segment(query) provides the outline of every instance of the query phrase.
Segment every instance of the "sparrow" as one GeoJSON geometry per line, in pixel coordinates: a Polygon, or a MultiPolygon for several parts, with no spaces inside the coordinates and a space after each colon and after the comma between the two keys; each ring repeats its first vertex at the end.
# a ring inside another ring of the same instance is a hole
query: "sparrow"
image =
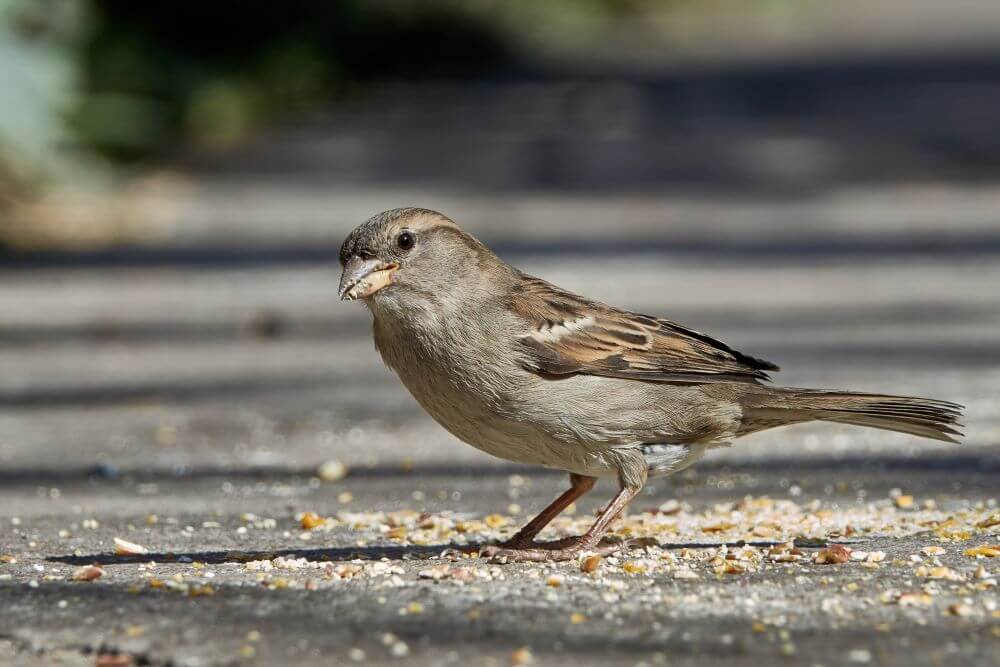
{"type": "Polygon", "coordinates": [[[785,425],[818,420],[877,428],[956,443],[962,406],[942,400],[856,392],[776,387],[766,384],[777,365],[742,353],[705,334],[660,317],[630,312],[574,294],[510,266],[446,216],[423,208],[400,208],[377,214],[351,232],[341,247],[340,299],[364,301],[373,316],[373,338],[379,354],[426,412],[455,437],[497,458],[569,472],[569,488],[506,542],[481,547],[480,554],[504,561],[564,560],[608,548],[602,541],[610,525],[649,480],[688,468],[711,449],[728,445],[737,437],[785,425]],[[605,477],[617,481],[618,491],[583,535],[550,542],[535,541],[542,528],[605,477]]]}

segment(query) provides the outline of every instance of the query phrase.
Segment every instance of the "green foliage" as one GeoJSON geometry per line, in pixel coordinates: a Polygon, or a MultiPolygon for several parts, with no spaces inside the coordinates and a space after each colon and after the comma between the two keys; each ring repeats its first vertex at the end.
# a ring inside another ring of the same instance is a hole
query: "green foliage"
{"type": "Polygon", "coordinates": [[[738,6],[723,0],[339,0],[231,0],[152,2],[129,0],[0,0],[8,4],[7,23],[28,40],[47,42],[68,53],[76,69],[78,90],[63,115],[77,146],[123,163],[164,155],[183,145],[224,146],[237,143],[259,125],[350,97],[377,79],[414,79],[434,77],[476,77],[517,68],[522,60],[537,63],[575,62],[598,52],[613,54],[630,48],[644,38],[653,42],[652,52],[661,57],[706,43],[696,26],[716,21],[719,16],[768,15],[780,22],[818,0],[761,0],[738,6]]]}
{"type": "Polygon", "coordinates": [[[348,95],[357,85],[381,78],[404,78],[476,74],[510,59],[495,30],[477,17],[448,2],[409,3],[293,0],[282,2],[220,0],[211,2],[138,3],[126,0],[91,0],[89,28],[70,42],[78,65],[81,93],[66,118],[81,143],[118,160],[129,161],[167,152],[182,142],[222,146],[237,141],[261,123],[348,95]]]}

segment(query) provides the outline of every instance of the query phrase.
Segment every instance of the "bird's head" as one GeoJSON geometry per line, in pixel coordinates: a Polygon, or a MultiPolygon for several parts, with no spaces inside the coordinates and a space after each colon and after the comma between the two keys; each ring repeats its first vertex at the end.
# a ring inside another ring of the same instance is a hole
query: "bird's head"
{"type": "Polygon", "coordinates": [[[437,212],[418,208],[400,208],[381,213],[371,218],[351,232],[341,247],[340,260],[343,267],[339,290],[340,298],[344,300],[364,299],[370,304],[428,306],[476,289],[492,266],[503,264],[476,239],[460,230],[454,222],[437,212]]]}

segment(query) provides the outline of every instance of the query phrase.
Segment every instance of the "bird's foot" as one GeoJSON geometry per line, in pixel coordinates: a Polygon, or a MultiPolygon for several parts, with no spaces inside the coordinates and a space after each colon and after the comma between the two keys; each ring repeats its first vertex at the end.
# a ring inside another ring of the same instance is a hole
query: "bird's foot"
{"type": "Polygon", "coordinates": [[[491,545],[480,551],[480,555],[499,563],[522,562],[553,562],[573,560],[584,554],[595,554],[604,555],[639,546],[645,546],[645,542],[638,540],[623,541],[606,539],[596,544],[584,536],[565,538],[548,542],[537,542],[519,546],[491,545]]]}
{"type": "Polygon", "coordinates": [[[545,543],[537,543],[530,539],[518,537],[516,534],[514,537],[503,542],[479,545],[474,546],[474,551],[478,552],[479,556],[485,558],[491,558],[501,551],[517,551],[526,550],[534,548],[545,548],[545,543]]]}
{"type": "MultiPolygon", "coordinates": [[[[492,558],[502,552],[517,552],[534,550],[555,551],[574,546],[584,538],[580,537],[567,537],[556,540],[536,542],[532,539],[515,535],[510,539],[503,542],[473,546],[470,551],[478,552],[479,557],[492,558]]],[[[613,548],[622,543],[608,540],[601,543],[601,547],[613,548]]]]}

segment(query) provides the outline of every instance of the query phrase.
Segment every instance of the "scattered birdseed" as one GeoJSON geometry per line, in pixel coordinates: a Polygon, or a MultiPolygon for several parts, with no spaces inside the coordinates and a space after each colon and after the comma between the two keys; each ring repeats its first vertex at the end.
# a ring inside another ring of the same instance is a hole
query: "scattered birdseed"
{"type": "Polygon", "coordinates": [[[533,661],[533,655],[528,647],[521,647],[512,652],[510,656],[509,663],[512,667],[517,667],[531,664],[533,661]]]}
{"type": "Polygon", "coordinates": [[[713,572],[718,575],[725,574],[741,574],[747,571],[744,567],[731,561],[726,561],[713,567],[713,572]]]}
{"type": "Polygon", "coordinates": [[[865,649],[855,649],[848,652],[848,657],[849,661],[857,663],[867,663],[871,661],[872,655],[870,651],[865,649]]]}
{"type": "Polygon", "coordinates": [[[439,565],[419,571],[418,576],[423,579],[439,580],[447,578],[451,576],[451,567],[447,565],[439,565]]]}
{"type": "Polygon", "coordinates": [[[938,566],[928,570],[925,568],[919,568],[917,572],[918,576],[925,576],[932,579],[943,579],[955,581],[959,581],[963,580],[963,576],[948,567],[942,566],[938,566]]]}
{"type": "Polygon", "coordinates": [[[597,554],[592,554],[583,559],[580,566],[581,571],[588,573],[594,573],[599,569],[602,562],[604,560],[602,556],[597,554]]]}
{"type": "Polygon", "coordinates": [[[326,523],[326,519],[325,519],[314,512],[305,512],[300,519],[300,524],[303,529],[310,530],[321,526],[326,523]]]}
{"type": "Polygon", "coordinates": [[[973,557],[985,557],[989,558],[1000,557],[1000,545],[982,545],[980,546],[964,550],[962,555],[973,557]]]}
{"type": "Polygon", "coordinates": [[[706,533],[716,533],[729,531],[735,528],[736,524],[725,522],[720,522],[702,527],[702,531],[706,533]]]}
{"type": "Polygon", "coordinates": [[[339,481],[348,475],[348,467],[341,461],[333,459],[325,462],[320,465],[317,470],[317,477],[324,482],[334,482],[339,481]]]}
{"type": "Polygon", "coordinates": [[[905,607],[918,607],[931,605],[933,601],[931,596],[926,593],[920,593],[910,592],[901,594],[893,600],[900,606],[905,607]]]}
{"type": "Polygon", "coordinates": [[[832,545],[822,549],[815,555],[814,562],[818,564],[840,564],[848,562],[851,558],[851,550],[843,545],[832,545]]]}
{"type": "Polygon", "coordinates": [[[630,574],[641,574],[647,572],[647,565],[638,561],[628,561],[622,567],[623,571],[630,574]]]}
{"type": "Polygon", "coordinates": [[[963,603],[954,603],[948,606],[948,611],[951,615],[963,617],[971,616],[974,612],[971,606],[963,603]]]}
{"type": "Polygon", "coordinates": [[[670,499],[661,504],[658,508],[658,512],[665,515],[671,515],[679,513],[682,508],[681,503],[675,499],[670,499]]]}
{"type": "Polygon", "coordinates": [[[77,568],[72,575],[72,579],[78,581],[94,581],[102,577],[105,571],[99,566],[90,565],[77,568]]]}
{"type": "Polygon", "coordinates": [[[205,584],[193,584],[188,587],[187,591],[188,597],[196,597],[213,596],[216,592],[213,586],[205,584]]]}
{"type": "Polygon", "coordinates": [[[113,541],[115,548],[115,554],[123,556],[144,555],[149,553],[147,548],[141,545],[115,537],[113,541]]]}

